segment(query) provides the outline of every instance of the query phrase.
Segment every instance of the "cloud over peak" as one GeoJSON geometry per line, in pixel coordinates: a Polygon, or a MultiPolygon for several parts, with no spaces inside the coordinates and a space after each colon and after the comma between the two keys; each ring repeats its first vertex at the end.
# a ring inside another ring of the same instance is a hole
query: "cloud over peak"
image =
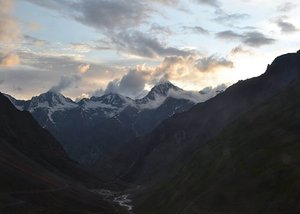
{"type": "Polygon", "coordinates": [[[52,88],[48,91],[56,92],[54,93],[59,93],[66,89],[71,87],[73,86],[81,80],[81,77],[77,75],[72,75],[70,76],[62,76],[57,84],[51,87],[52,88]]]}

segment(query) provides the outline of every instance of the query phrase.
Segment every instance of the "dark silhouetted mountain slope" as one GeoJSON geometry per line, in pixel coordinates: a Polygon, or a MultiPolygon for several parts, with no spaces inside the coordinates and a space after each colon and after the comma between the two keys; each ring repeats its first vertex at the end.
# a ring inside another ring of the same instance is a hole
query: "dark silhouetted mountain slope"
{"type": "MultiPolygon", "coordinates": [[[[173,178],[159,183],[151,191],[142,193],[147,196],[139,201],[139,213],[161,213],[165,214],[174,213],[248,213],[300,213],[300,170],[299,166],[300,160],[300,79],[299,77],[280,92],[244,113],[229,125],[218,135],[194,153],[190,161],[181,168],[173,178]]],[[[288,68],[294,65],[295,61],[288,60],[286,66],[279,67],[284,72],[288,72],[288,68]]],[[[267,72],[280,72],[279,70],[269,71],[267,72]]]]}
{"type": "Polygon", "coordinates": [[[86,186],[90,184],[90,188],[101,186],[101,180],[88,171],[83,170],[68,158],[62,147],[49,132],[40,127],[29,112],[17,110],[6,97],[0,93],[0,213],[7,213],[82,213],[86,212],[95,213],[117,213],[117,209],[109,203],[104,201],[98,194],[90,192],[86,186]]]}
{"type": "Polygon", "coordinates": [[[181,114],[177,114],[165,121],[151,133],[144,137],[139,138],[122,148],[108,161],[104,167],[108,167],[109,171],[113,171],[115,175],[120,176],[127,180],[137,183],[142,184],[153,182],[172,175],[190,156],[194,151],[217,135],[223,129],[241,115],[260,103],[273,96],[289,84],[300,76],[300,53],[291,53],[276,58],[272,64],[268,66],[267,71],[258,77],[239,82],[230,87],[224,92],[209,100],[195,106],[190,110],[181,114]]]}

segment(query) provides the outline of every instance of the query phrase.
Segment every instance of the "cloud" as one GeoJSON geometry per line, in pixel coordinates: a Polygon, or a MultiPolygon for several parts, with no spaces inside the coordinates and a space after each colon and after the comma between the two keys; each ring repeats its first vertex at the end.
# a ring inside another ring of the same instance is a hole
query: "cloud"
{"type": "Polygon", "coordinates": [[[184,31],[185,30],[188,30],[194,33],[200,33],[198,34],[208,35],[209,33],[209,31],[200,26],[195,26],[191,27],[187,26],[183,26],[184,31]]]}
{"type": "Polygon", "coordinates": [[[212,56],[206,57],[201,58],[196,61],[196,66],[200,71],[205,72],[212,72],[218,70],[216,69],[225,68],[232,68],[234,67],[234,63],[231,61],[224,58],[220,58],[213,55],[212,56]]]}
{"type": "Polygon", "coordinates": [[[111,93],[117,93],[125,95],[134,98],[138,96],[142,92],[143,92],[145,85],[145,77],[143,73],[139,72],[136,70],[130,70],[128,73],[123,76],[120,80],[116,79],[108,83],[104,93],[106,94],[111,93]]]}
{"type": "Polygon", "coordinates": [[[224,31],[216,33],[216,37],[221,39],[230,40],[239,40],[243,38],[244,38],[244,36],[233,31],[229,30],[225,31],[224,31]]]}
{"type": "Polygon", "coordinates": [[[200,4],[202,4],[218,8],[219,6],[220,8],[220,2],[217,0],[194,0],[200,4]]]}
{"type": "Polygon", "coordinates": [[[168,27],[164,26],[163,26],[156,24],[152,24],[149,30],[149,32],[153,35],[158,35],[169,36],[175,33],[168,27]]]}
{"type": "Polygon", "coordinates": [[[119,79],[117,79],[110,81],[107,85],[106,90],[105,88],[104,94],[109,94],[111,93],[116,94],[114,93],[119,93],[119,79]]]}
{"type": "Polygon", "coordinates": [[[74,75],[70,76],[62,76],[59,82],[55,85],[48,91],[50,91],[58,93],[62,92],[64,90],[69,88],[73,86],[81,80],[81,77],[77,75],[74,75]]]}
{"type": "Polygon", "coordinates": [[[78,66],[78,71],[82,74],[86,73],[90,68],[90,64],[82,64],[78,66]]]}
{"type": "Polygon", "coordinates": [[[36,31],[40,30],[41,28],[41,24],[40,24],[36,22],[32,22],[28,23],[28,29],[33,32],[36,31]]]}
{"type": "Polygon", "coordinates": [[[187,91],[181,90],[177,91],[171,90],[168,92],[168,96],[171,97],[178,99],[185,99],[190,101],[194,103],[199,103],[204,102],[209,99],[215,96],[221,92],[225,91],[227,87],[225,84],[222,84],[215,87],[212,87],[210,86],[203,89],[199,92],[195,91],[187,91]]]}
{"type": "Polygon", "coordinates": [[[223,10],[219,8],[215,12],[216,17],[213,20],[217,22],[218,23],[234,27],[233,23],[237,22],[238,21],[246,19],[250,17],[250,15],[245,13],[227,13],[223,10]]]}
{"type": "Polygon", "coordinates": [[[92,93],[92,96],[99,97],[100,97],[105,94],[104,90],[101,88],[102,89],[98,89],[92,93]]]}
{"type": "Polygon", "coordinates": [[[43,47],[43,46],[51,44],[48,41],[36,38],[37,37],[33,37],[29,35],[24,35],[23,39],[24,37],[24,39],[23,43],[27,45],[39,47],[43,47]]]}
{"type": "Polygon", "coordinates": [[[230,55],[234,55],[245,54],[249,55],[254,54],[249,50],[246,49],[242,46],[240,45],[236,47],[231,50],[230,55]]]}
{"type": "Polygon", "coordinates": [[[167,46],[161,42],[156,38],[150,36],[138,31],[125,31],[111,37],[111,41],[112,45],[114,45],[117,50],[137,56],[141,57],[152,58],[158,58],[168,56],[186,56],[192,53],[190,51],[182,50],[175,48],[167,46]]]}
{"type": "Polygon", "coordinates": [[[273,44],[276,40],[265,36],[265,35],[259,32],[254,31],[252,32],[248,32],[244,34],[243,43],[249,46],[254,47],[260,47],[260,46],[273,44]]]}
{"type": "Polygon", "coordinates": [[[140,73],[135,70],[130,70],[129,73],[123,76],[119,84],[119,89],[126,94],[127,94],[134,97],[140,94],[141,90],[142,92],[145,86],[145,80],[143,74],[140,73]]]}
{"type": "Polygon", "coordinates": [[[240,34],[232,31],[221,31],[223,32],[216,33],[216,37],[220,39],[229,40],[237,40],[241,42],[245,45],[253,47],[260,47],[260,46],[273,44],[276,40],[272,38],[270,38],[259,32],[255,31],[251,31],[240,34]]]}
{"type": "MultiPolygon", "coordinates": [[[[101,30],[109,31],[118,28],[126,28],[139,25],[149,17],[149,14],[152,10],[146,4],[141,1],[135,0],[125,1],[127,0],[109,0],[111,1],[103,0],[87,0],[71,1],[61,0],[63,1],[55,0],[49,0],[45,1],[35,0],[26,0],[32,3],[49,9],[54,10],[65,15],[85,25],[101,30]]],[[[159,1],[162,2],[172,2],[170,1],[159,1]]]]}
{"type": "Polygon", "coordinates": [[[19,64],[20,60],[18,56],[16,54],[12,54],[15,48],[17,43],[21,40],[22,36],[20,28],[17,22],[14,17],[10,15],[12,9],[14,5],[14,1],[12,0],[0,0],[0,42],[2,45],[0,52],[1,55],[4,56],[1,60],[1,66],[13,66],[19,64]]]}
{"type": "MultiPolygon", "coordinates": [[[[53,10],[77,21],[83,24],[94,28],[98,30],[109,32],[115,30],[131,28],[133,26],[138,26],[146,22],[153,13],[158,11],[155,3],[157,3],[170,6],[174,6],[178,4],[179,0],[146,0],[142,1],[138,0],[81,0],[74,1],[62,0],[49,0],[45,1],[35,0],[27,0],[27,1],[37,5],[43,7],[53,10]]],[[[204,2],[208,2],[207,0],[205,1],[201,0],[204,2]]]]}
{"type": "Polygon", "coordinates": [[[290,2],[285,2],[281,4],[277,7],[277,11],[282,12],[288,12],[292,10],[297,7],[297,4],[290,2]]]}
{"type": "Polygon", "coordinates": [[[10,44],[20,40],[22,36],[21,33],[20,28],[17,22],[14,17],[11,16],[10,13],[13,7],[13,3],[15,3],[11,0],[1,0],[0,3],[0,42],[10,44]]]}
{"type": "Polygon", "coordinates": [[[96,1],[92,0],[84,0],[86,1],[81,1],[72,5],[72,8],[76,10],[79,14],[75,14],[74,17],[76,20],[84,24],[100,29],[104,28],[109,29],[117,27],[127,27],[134,26],[139,24],[147,18],[146,7],[139,1],[133,0],[129,1],[123,0],[114,0],[110,1],[104,0],[100,0],[96,1]]]}
{"type": "Polygon", "coordinates": [[[10,53],[6,55],[2,58],[0,58],[0,66],[5,67],[10,67],[20,64],[20,59],[18,55],[14,53],[10,53]]]}
{"type": "Polygon", "coordinates": [[[150,4],[152,2],[156,2],[162,4],[173,6],[173,5],[177,5],[179,1],[180,0],[149,0],[150,4]]]}
{"type": "Polygon", "coordinates": [[[144,69],[146,73],[150,73],[151,81],[153,83],[157,82],[161,78],[163,77],[170,80],[178,80],[180,81],[184,79],[190,79],[198,73],[206,73],[215,72],[224,69],[230,69],[234,67],[234,63],[230,60],[226,59],[222,57],[218,57],[214,55],[209,56],[201,55],[191,55],[189,56],[175,56],[165,57],[163,61],[156,67],[151,69],[144,69]]]}
{"type": "Polygon", "coordinates": [[[284,21],[283,17],[279,17],[281,18],[278,18],[274,21],[280,29],[282,33],[293,33],[298,31],[298,30],[293,24],[286,21],[284,21]]]}

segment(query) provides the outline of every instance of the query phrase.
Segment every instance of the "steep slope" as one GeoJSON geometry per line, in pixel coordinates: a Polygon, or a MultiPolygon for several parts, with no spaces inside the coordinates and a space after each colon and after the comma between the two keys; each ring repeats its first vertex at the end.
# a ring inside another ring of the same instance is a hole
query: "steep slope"
{"type": "Polygon", "coordinates": [[[300,171],[299,167],[300,159],[300,99],[300,78],[283,90],[283,91],[243,114],[235,121],[227,127],[216,137],[196,152],[188,163],[184,165],[173,178],[159,184],[151,192],[143,193],[149,196],[140,201],[140,213],[161,213],[165,214],[172,213],[256,213],[299,213],[300,209],[300,171]]]}
{"type": "Polygon", "coordinates": [[[241,81],[230,87],[226,91],[207,101],[194,106],[190,111],[175,115],[164,122],[150,134],[145,137],[140,138],[126,145],[126,147],[119,149],[120,153],[115,154],[113,158],[105,165],[110,166],[114,166],[113,173],[118,176],[122,176],[124,179],[138,183],[143,183],[154,182],[166,176],[171,176],[173,170],[176,170],[190,155],[197,148],[215,136],[225,127],[239,116],[258,104],[271,97],[291,82],[300,76],[300,53],[291,53],[276,58],[263,75],[245,81],[241,81]]]}
{"type": "Polygon", "coordinates": [[[100,185],[102,181],[90,173],[82,169],[69,159],[62,147],[52,136],[35,121],[29,112],[22,112],[17,110],[6,97],[0,93],[0,175],[0,213],[23,213],[27,212],[34,213],[53,213],[76,212],[84,211],[102,213],[115,213],[118,211],[113,206],[106,202],[98,195],[89,191],[85,186],[88,182],[91,187],[100,185]]]}

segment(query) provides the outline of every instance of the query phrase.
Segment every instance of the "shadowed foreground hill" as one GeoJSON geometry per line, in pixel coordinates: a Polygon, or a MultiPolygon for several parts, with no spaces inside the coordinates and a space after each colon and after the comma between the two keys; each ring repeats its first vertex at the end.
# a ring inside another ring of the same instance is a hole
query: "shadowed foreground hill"
{"type": "Polygon", "coordinates": [[[29,112],[23,112],[19,111],[11,104],[9,100],[0,93],[0,213],[77,213],[118,213],[115,207],[106,202],[97,194],[91,193],[84,185],[88,183],[92,186],[102,182],[89,172],[83,170],[68,158],[66,154],[60,145],[46,130],[42,129],[32,117],[29,112]]]}
{"type": "Polygon", "coordinates": [[[300,111],[300,78],[278,94],[244,114],[226,128],[216,137],[194,154],[192,160],[187,164],[171,179],[156,186],[146,199],[140,201],[140,213],[160,213],[165,214],[186,213],[190,214],[205,213],[300,213],[300,207],[300,111]]]}

